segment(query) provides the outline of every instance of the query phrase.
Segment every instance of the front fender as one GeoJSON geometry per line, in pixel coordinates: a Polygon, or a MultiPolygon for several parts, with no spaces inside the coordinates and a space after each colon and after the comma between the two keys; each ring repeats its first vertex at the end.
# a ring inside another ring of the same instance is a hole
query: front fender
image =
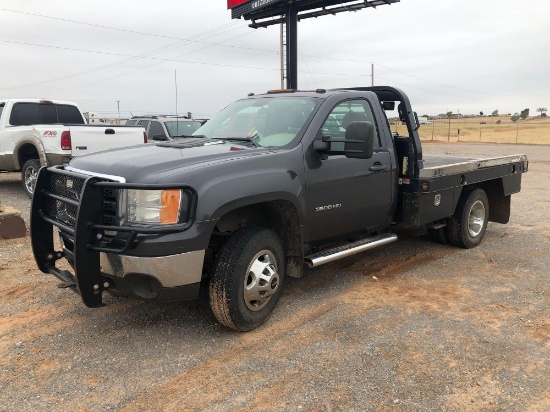
{"type": "Polygon", "coordinates": [[[198,185],[193,182],[188,182],[197,189],[198,199],[196,214],[196,221],[218,219],[231,210],[252,204],[269,201],[282,200],[292,203],[296,209],[301,222],[303,223],[305,178],[303,166],[303,155],[300,146],[292,150],[245,159],[229,168],[225,166],[215,167],[207,171],[203,169],[202,179],[197,181],[198,185]]]}

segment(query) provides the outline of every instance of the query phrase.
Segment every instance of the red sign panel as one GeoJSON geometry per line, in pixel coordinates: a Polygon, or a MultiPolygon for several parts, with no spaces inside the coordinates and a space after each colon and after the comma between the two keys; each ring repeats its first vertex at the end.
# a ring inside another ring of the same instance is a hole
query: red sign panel
{"type": "Polygon", "coordinates": [[[244,3],[248,1],[249,0],[227,0],[227,7],[228,9],[232,9],[232,8],[244,3]]]}

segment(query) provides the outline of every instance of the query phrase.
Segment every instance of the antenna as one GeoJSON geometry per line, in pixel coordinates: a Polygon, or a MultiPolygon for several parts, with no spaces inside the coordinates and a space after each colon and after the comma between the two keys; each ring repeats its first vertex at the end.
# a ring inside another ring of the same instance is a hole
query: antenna
{"type": "Polygon", "coordinates": [[[180,135],[179,134],[179,127],[178,108],[178,98],[177,79],[177,69],[174,70],[175,91],[175,96],[176,112],[175,110],[176,116],[176,136],[180,135]]]}

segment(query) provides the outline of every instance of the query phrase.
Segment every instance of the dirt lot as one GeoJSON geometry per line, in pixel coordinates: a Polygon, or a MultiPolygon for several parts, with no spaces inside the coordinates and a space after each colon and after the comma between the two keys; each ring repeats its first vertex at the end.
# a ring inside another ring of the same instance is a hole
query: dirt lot
{"type": "MultiPolygon", "coordinates": [[[[302,279],[288,279],[285,292],[270,322],[257,330],[246,334],[232,332],[216,324],[205,299],[185,304],[154,304],[106,297],[107,307],[88,310],[74,293],[56,288],[57,280],[39,272],[34,265],[28,239],[0,241],[0,410],[13,411],[35,410],[80,411],[116,410],[129,411],[154,410],[421,411],[550,411],[550,146],[508,146],[504,145],[426,144],[426,153],[491,155],[525,153],[530,157],[530,171],[524,176],[522,193],[513,197],[512,219],[508,225],[490,224],[483,244],[471,251],[431,243],[422,231],[400,229],[398,243],[308,271],[302,279]]],[[[30,201],[24,197],[17,174],[0,175],[0,201],[22,210],[27,220],[30,201]]]]}

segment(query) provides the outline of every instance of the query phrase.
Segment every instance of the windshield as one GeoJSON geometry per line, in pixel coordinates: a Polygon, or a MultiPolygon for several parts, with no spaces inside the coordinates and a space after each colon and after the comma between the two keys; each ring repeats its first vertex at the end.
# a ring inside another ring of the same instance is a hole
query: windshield
{"type": "Polygon", "coordinates": [[[201,123],[197,121],[165,121],[164,123],[170,137],[181,136],[189,136],[193,134],[196,130],[200,128],[201,123]]]}
{"type": "Polygon", "coordinates": [[[297,97],[266,97],[241,100],[228,106],[195,132],[194,135],[199,135],[215,139],[228,139],[251,140],[257,145],[267,147],[281,147],[290,144],[300,133],[313,113],[320,103],[320,99],[297,97]]]}

